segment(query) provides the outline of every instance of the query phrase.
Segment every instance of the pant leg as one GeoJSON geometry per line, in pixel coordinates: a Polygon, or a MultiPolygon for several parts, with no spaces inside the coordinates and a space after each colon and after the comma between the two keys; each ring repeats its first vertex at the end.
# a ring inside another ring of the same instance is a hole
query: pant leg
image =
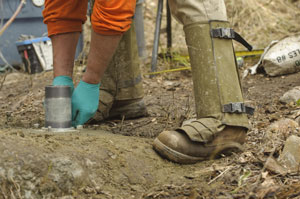
{"type": "Polygon", "coordinates": [[[170,9],[172,13],[172,14],[178,21],[184,25],[187,25],[198,22],[203,23],[214,20],[221,21],[227,21],[227,15],[224,0],[173,0],[169,0],[170,9]]]}
{"type": "Polygon", "coordinates": [[[134,100],[141,99],[144,97],[144,93],[141,73],[139,65],[138,51],[136,41],[136,35],[133,24],[129,30],[125,32],[113,57],[108,67],[103,76],[101,81],[100,94],[100,99],[98,111],[99,116],[93,117],[97,120],[101,120],[108,117],[113,104],[119,101],[134,100]]]}
{"type": "Polygon", "coordinates": [[[100,34],[109,35],[115,35],[122,34],[130,28],[135,10],[136,0],[95,0],[93,9],[92,18],[92,24],[94,31],[100,34]]]}
{"type": "Polygon", "coordinates": [[[45,0],[45,9],[43,10],[44,22],[47,26],[48,30],[48,36],[65,33],[74,32],[82,32],[82,25],[86,20],[86,16],[87,10],[88,0],[45,0]]]}
{"type": "Polygon", "coordinates": [[[197,118],[214,118],[229,126],[238,126],[247,128],[249,127],[246,113],[241,111],[239,112],[236,110],[231,112],[224,108],[232,104],[234,108],[243,106],[244,101],[237,69],[235,59],[234,51],[232,43],[232,39],[226,38],[218,38],[212,37],[211,32],[214,29],[224,28],[228,29],[230,26],[227,20],[225,5],[223,0],[170,0],[170,7],[172,12],[175,16],[184,26],[185,35],[191,63],[196,108],[197,118]]]}

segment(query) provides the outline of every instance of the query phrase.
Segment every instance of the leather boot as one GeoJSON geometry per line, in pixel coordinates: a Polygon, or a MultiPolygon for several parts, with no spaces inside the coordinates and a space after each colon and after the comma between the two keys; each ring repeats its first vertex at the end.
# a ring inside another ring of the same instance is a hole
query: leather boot
{"type": "Polygon", "coordinates": [[[182,163],[190,163],[214,157],[218,154],[233,149],[240,149],[244,141],[248,127],[249,129],[248,119],[246,114],[252,112],[251,108],[245,106],[241,89],[232,42],[234,35],[233,30],[229,28],[229,23],[222,21],[211,21],[207,23],[195,23],[185,26],[184,29],[191,62],[197,118],[199,119],[176,130],[163,132],[154,140],[154,149],[160,154],[172,161],[182,163]]]}
{"type": "MultiPolygon", "coordinates": [[[[195,163],[199,161],[217,158],[222,154],[228,154],[232,152],[232,151],[243,150],[243,146],[242,145],[245,141],[247,129],[242,127],[234,127],[230,126],[220,125],[218,131],[215,130],[210,136],[210,137],[204,133],[207,129],[207,126],[199,127],[199,124],[190,124],[190,127],[195,128],[193,127],[197,126],[198,133],[204,136],[208,136],[201,142],[197,141],[193,141],[185,131],[184,129],[177,129],[173,131],[163,131],[154,141],[154,148],[159,154],[168,159],[174,162],[184,164],[188,164],[195,163]],[[202,129],[205,128],[206,130],[202,129]]],[[[194,122],[200,122],[200,119],[194,122]]],[[[217,123],[217,121],[213,121],[217,123]]]]}

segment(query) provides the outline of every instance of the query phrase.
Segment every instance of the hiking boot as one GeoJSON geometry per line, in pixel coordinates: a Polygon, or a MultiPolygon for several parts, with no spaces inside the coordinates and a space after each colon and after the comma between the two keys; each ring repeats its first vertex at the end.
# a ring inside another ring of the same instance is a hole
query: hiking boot
{"type": "Polygon", "coordinates": [[[132,119],[141,117],[149,115],[148,114],[147,109],[145,104],[143,98],[141,99],[126,100],[118,101],[114,101],[111,107],[103,104],[101,109],[99,108],[90,123],[95,123],[100,122],[107,119],[116,119],[114,118],[121,119],[132,119]]]}
{"type": "Polygon", "coordinates": [[[127,100],[119,101],[115,101],[109,113],[109,117],[107,118],[118,118],[122,119],[124,116],[124,119],[131,119],[146,116],[148,115],[147,109],[143,99],[136,99],[132,100],[127,100]]]}
{"type": "MultiPolygon", "coordinates": [[[[154,141],[153,147],[160,155],[166,158],[171,161],[178,163],[185,164],[195,163],[204,160],[213,159],[217,157],[221,154],[227,154],[230,152],[237,150],[242,150],[242,145],[245,141],[247,129],[242,127],[227,126],[219,130],[219,132],[211,133],[208,136],[204,129],[200,129],[196,130],[198,134],[202,134],[201,137],[204,137],[203,142],[193,141],[191,138],[191,132],[186,132],[188,129],[181,128],[174,131],[165,131],[160,134],[154,141]]],[[[197,128],[197,125],[192,126],[197,128]]]]}

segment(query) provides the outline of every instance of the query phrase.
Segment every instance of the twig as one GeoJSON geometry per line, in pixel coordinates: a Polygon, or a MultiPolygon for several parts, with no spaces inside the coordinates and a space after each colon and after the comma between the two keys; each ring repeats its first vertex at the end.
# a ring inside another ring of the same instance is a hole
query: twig
{"type": "Polygon", "coordinates": [[[8,73],[5,73],[4,77],[0,84],[0,90],[1,90],[3,86],[6,79],[8,73]]]}
{"type": "Polygon", "coordinates": [[[150,120],[149,120],[144,123],[140,125],[136,125],[132,127],[132,130],[142,127],[144,127],[144,126],[149,124],[153,122],[150,120]]]}
{"type": "MultiPolygon", "coordinates": [[[[1,186],[1,193],[4,199],[8,199],[7,194],[6,194],[4,189],[3,191],[3,186],[5,185],[1,186]]],[[[4,178],[3,177],[3,179],[4,179],[4,178]]]]}
{"type": "Polygon", "coordinates": [[[32,91],[33,85],[33,81],[32,77],[31,64],[30,60],[27,58],[24,59],[27,61],[27,65],[28,73],[30,81],[30,88],[32,91]]]}
{"type": "Polygon", "coordinates": [[[271,153],[268,157],[262,169],[261,170],[259,175],[256,181],[253,185],[253,186],[249,192],[249,194],[246,199],[248,199],[254,194],[254,190],[257,188],[258,184],[260,181],[262,177],[262,173],[265,171],[267,164],[266,164],[271,157],[273,157],[274,154],[276,149],[274,142],[272,140],[273,148],[273,149],[271,153]]]}
{"type": "Polygon", "coordinates": [[[122,118],[120,129],[121,132],[123,130],[123,126],[125,118],[125,115],[123,115],[122,118]]]}
{"type": "Polygon", "coordinates": [[[13,192],[12,188],[10,188],[11,197],[12,199],[16,199],[16,198],[13,192]]]}
{"type": "Polygon", "coordinates": [[[16,183],[13,179],[14,178],[11,178],[11,182],[12,182],[16,190],[17,194],[20,199],[22,199],[22,197],[20,191],[20,185],[16,183]]]}
{"type": "Polygon", "coordinates": [[[221,173],[210,181],[208,184],[209,185],[213,182],[215,181],[223,175],[228,171],[234,167],[230,166],[226,169],[226,170],[221,173]]]}
{"type": "Polygon", "coordinates": [[[11,24],[15,19],[22,9],[23,5],[24,5],[26,4],[26,0],[21,0],[21,1],[17,9],[10,19],[6,22],[4,26],[0,28],[0,37],[4,32],[11,24]]]}

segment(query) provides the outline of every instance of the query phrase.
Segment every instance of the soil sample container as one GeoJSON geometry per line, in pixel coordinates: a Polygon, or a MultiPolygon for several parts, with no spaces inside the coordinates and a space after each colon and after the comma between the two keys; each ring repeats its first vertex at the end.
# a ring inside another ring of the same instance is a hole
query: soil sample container
{"type": "Polygon", "coordinates": [[[45,126],[46,128],[50,128],[54,130],[57,129],[67,129],[71,128],[72,122],[71,98],[71,87],[69,86],[46,86],[45,89],[45,105],[44,103],[45,111],[45,126]]]}

